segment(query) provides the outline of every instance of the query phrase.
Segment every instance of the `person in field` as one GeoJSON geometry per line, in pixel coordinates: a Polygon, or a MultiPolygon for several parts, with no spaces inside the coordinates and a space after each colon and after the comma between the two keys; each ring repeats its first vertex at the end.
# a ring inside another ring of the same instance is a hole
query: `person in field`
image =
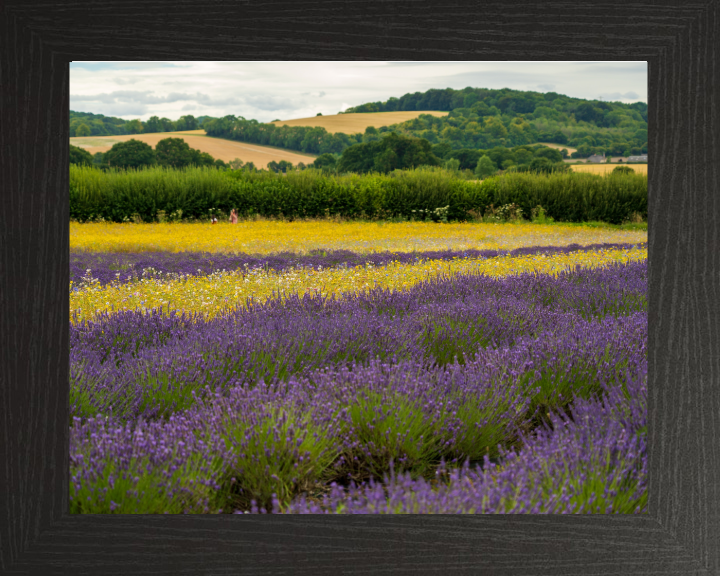
{"type": "Polygon", "coordinates": [[[233,209],[231,210],[230,219],[229,219],[232,224],[237,224],[238,219],[237,216],[235,209],[233,209]]]}
{"type": "Polygon", "coordinates": [[[213,216],[211,222],[213,225],[217,223],[217,218],[213,216]]]}

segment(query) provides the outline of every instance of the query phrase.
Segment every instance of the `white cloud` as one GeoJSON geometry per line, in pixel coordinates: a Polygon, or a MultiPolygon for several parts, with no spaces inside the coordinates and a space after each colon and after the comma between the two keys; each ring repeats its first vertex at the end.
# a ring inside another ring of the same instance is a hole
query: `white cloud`
{"type": "Polygon", "coordinates": [[[624,93],[615,92],[611,93],[604,93],[599,96],[598,99],[608,101],[637,101],[640,99],[637,93],[632,91],[624,93]]]}
{"type": "Polygon", "coordinates": [[[222,116],[232,114],[265,122],[277,118],[288,119],[335,113],[366,102],[384,101],[389,98],[430,89],[477,87],[497,89],[505,87],[521,90],[553,91],[575,97],[593,99],[599,94],[606,100],[647,101],[647,62],[291,62],[252,61],[248,62],[143,62],[71,62],[70,71],[70,109],[145,120],[154,115],[175,119],[184,114],[222,116]],[[132,86],[130,90],[116,90],[118,86],[132,86]]]}
{"type": "Polygon", "coordinates": [[[142,81],[142,79],[140,78],[123,78],[119,77],[112,80],[117,84],[121,85],[130,84],[134,84],[142,81]]]}

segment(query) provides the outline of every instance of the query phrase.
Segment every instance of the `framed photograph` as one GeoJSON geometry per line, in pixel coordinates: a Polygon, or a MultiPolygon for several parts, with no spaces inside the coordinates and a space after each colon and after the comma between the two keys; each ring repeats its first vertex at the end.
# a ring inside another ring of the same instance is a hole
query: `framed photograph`
{"type": "Polygon", "coordinates": [[[76,8],[38,10],[10,3],[2,7],[3,179],[10,200],[3,214],[2,383],[4,479],[0,570],[15,573],[316,573],[435,572],[522,574],[711,574],[719,570],[713,489],[718,401],[714,384],[713,201],[718,184],[713,163],[699,160],[715,152],[717,4],[617,8],[543,6],[510,15],[498,5],[479,10],[448,6],[454,25],[452,47],[440,28],[397,6],[358,6],[311,21],[308,14],[286,6],[272,17],[257,6],[232,14],[175,6],[169,19],[155,27],[167,5],[151,4],[143,25],[113,6],[90,28],[76,8]],[[587,37],[579,21],[603,21],[602,34],[587,37]]]}

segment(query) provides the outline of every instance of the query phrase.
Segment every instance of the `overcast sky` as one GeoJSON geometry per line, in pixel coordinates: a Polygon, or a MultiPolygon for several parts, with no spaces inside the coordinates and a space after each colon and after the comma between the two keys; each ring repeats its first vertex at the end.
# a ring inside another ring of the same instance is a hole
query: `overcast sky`
{"type": "Polygon", "coordinates": [[[70,109],[129,119],[139,118],[144,121],[154,115],[175,120],[184,115],[220,117],[231,114],[265,122],[314,116],[319,112],[325,115],[337,114],[349,107],[431,89],[506,88],[544,92],[552,91],[573,97],[630,103],[639,101],[647,102],[647,62],[290,62],[144,62],[71,62],[70,67],[70,109]]]}

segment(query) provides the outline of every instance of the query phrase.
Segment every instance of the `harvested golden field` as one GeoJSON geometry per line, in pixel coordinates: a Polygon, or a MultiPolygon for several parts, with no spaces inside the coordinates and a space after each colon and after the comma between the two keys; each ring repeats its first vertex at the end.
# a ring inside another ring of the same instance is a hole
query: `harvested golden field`
{"type": "Polygon", "coordinates": [[[435,111],[401,111],[399,112],[365,113],[355,113],[313,117],[271,122],[276,125],[322,127],[326,129],[328,133],[343,133],[347,134],[364,133],[365,129],[371,126],[378,128],[395,124],[416,118],[423,114],[428,114],[438,117],[446,116],[449,112],[435,111]]]}
{"type": "Polygon", "coordinates": [[[541,144],[545,146],[559,150],[566,149],[570,155],[578,150],[574,148],[566,145],[554,144],[556,143],[554,143],[538,142],[538,144],[541,144]]]}
{"type": "Polygon", "coordinates": [[[192,148],[208,153],[216,159],[220,159],[226,162],[239,158],[245,163],[252,162],[259,168],[266,168],[269,162],[284,160],[296,165],[300,162],[311,164],[317,156],[301,153],[297,153],[271,147],[239,142],[206,136],[203,129],[193,131],[140,134],[130,135],[117,135],[102,137],[78,137],[70,138],[70,144],[83,148],[93,155],[97,152],[107,152],[115,143],[135,139],[145,142],[154,148],[160,140],[167,138],[182,138],[192,148]]]}
{"type": "MultiPolygon", "coordinates": [[[[600,164],[571,165],[571,169],[576,172],[588,172],[601,175],[612,170],[616,167],[626,165],[623,163],[613,163],[609,164],[604,163],[600,164]]],[[[648,164],[626,164],[638,174],[647,174],[648,170],[648,164]]]]}

